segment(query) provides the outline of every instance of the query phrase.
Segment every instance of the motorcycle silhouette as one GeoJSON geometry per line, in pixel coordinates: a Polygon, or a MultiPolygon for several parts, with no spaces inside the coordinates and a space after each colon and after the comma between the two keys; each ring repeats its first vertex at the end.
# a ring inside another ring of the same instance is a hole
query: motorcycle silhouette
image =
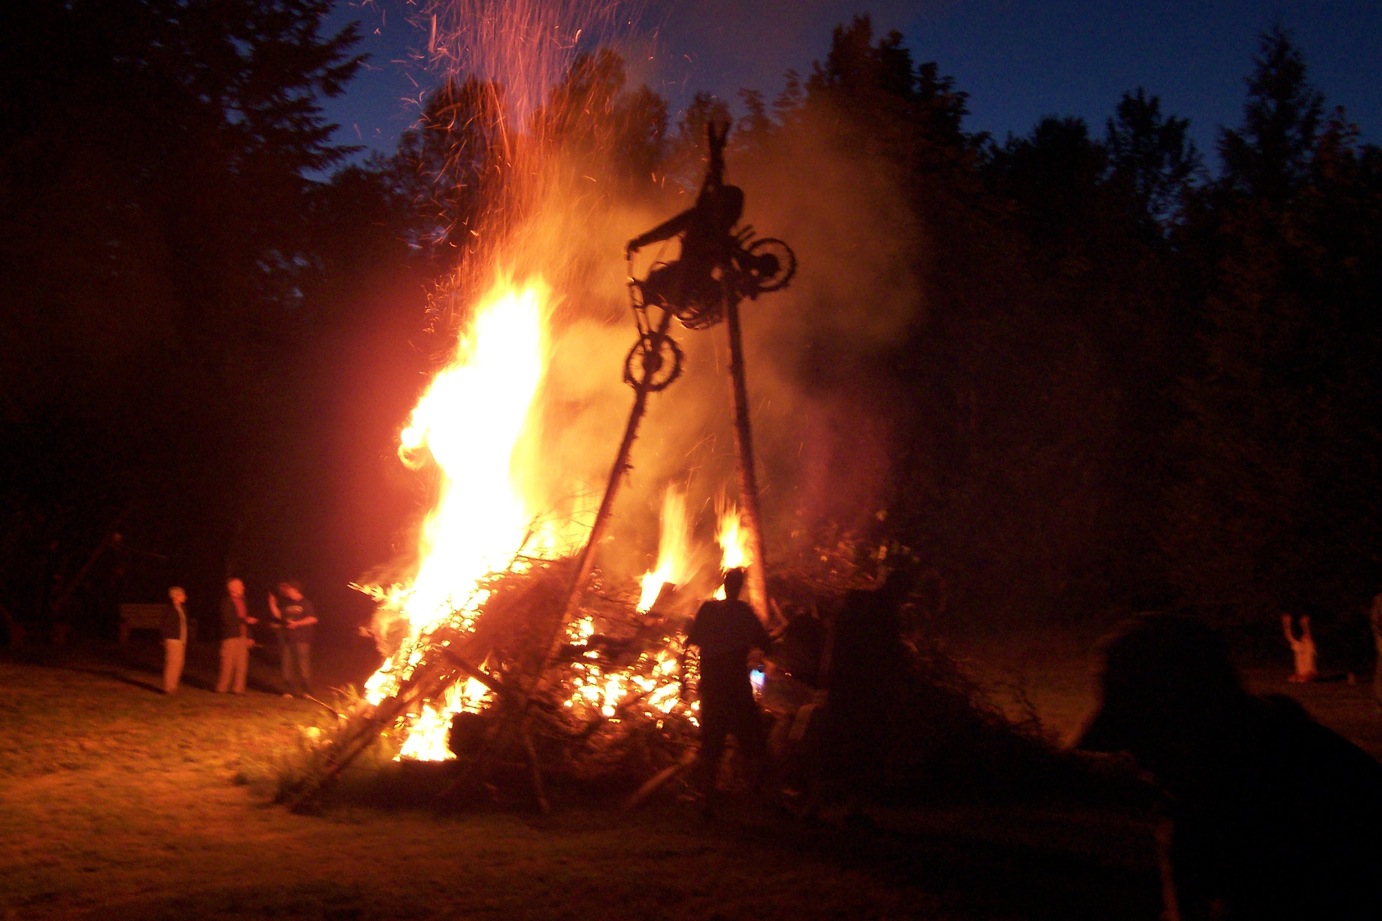
{"type": "Polygon", "coordinates": [[[795,274],[797,264],[794,252],[783,240],[767,237],[754,239],[753,227],[745,227],[730,239],[726,258],[706,269],[689,265],[687,260],[654,262],[642,280],[633,276],[633,254],[628,254],[630,303],[641,335],[626,357],[624,377],[626,383],[656,391],[665,388],[680,375],[684,354],[667,333],[668,320],[674,316],[687,330],[706,330],[723,320],[725,305],[785,288],[795,274]],[[664,310],[662,322],[655,327],[646,314],[651,305],[664,310]]]}

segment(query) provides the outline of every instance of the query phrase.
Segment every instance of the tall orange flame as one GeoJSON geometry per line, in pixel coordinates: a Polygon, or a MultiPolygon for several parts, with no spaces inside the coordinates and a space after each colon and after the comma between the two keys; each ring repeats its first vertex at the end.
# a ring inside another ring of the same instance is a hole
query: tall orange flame
{"type": "MultiPolygon", "coordinates": [[[[719,506],[716,540],[721,549],[721,571],[726,572],[738,568],[746,568],[752,564],[752,556],[747,531],[742,522],[737,506],[722,499],[719,506]]],[[[727,595],[722,584],[714,593],[715,598],[723,600],[727,595]]]]}
{"type": "Polygon", "coordinates": [[[723,571],[751,566],[753,562],[747,531],[743,524],[737,507],[732,503],[725,503],[720,512],[716,538],[721,550],[721,567],[723,571]]]}
{"type": "MultiPolygon", "coordinates": [[[[534,535],[550,534],[553,528],[580,531],[574,523],[544,522],[524,498],[534,492],[525,480],[531,466],[520,462],[537,429],[529,423],[547,363],[546,321],[551,298],[540,279],[518,286],[501,276],[477,310],[470,332],[459,339],[450,364],[438,373],[420,399],[400,437],[399,457],[411,468],[432,470],[437,480],[437,502],[420,530],[417,569],[409,581],[373,591],[381,603],[376,616],[376,631],[387,634],[399,620],[406,625],[407,637],[395,655],[366,682],[366,698],[376,704],[395,693],[417,663],[416,649],[422,636],[449,619],[467,627],[485,598],[476,586],[489,574],[514,568],[521,554],[538,555],[534,535]]],[[[415,721],[403,752],[412,757],[445,757],[445,729],[451,713],[480,706],[486,690],[477,683],[450,691],[444,704],[432,703],[415,721]]],[[[576,545],[584,535],[567,532],[560,544],[576,545]]]]}
{"type": "Polygon", "coordinates": [[[451,364],[437,375],[415,409],[401,436],[400,457],[415,468],[430,460],[440,472],[439,499],[424,525],[420,549],[421,565],[402,609],[414,627],[428,624],[440,613],[448,613],[483,575],[506,568],[532,528],[535,513],[524,501],[522,473],[514,464],[543,375],[546,358],[544,335],[548,293],[543,283],[534,281],[519,290],[501,279],[477,313],[471,334],[459,341],[451,364]]]}
{"type": "Polygon", "coordinates": [[[645,613],[651,609],[664,585],[670,584],[674,586],[681,584],[687,574],[689,563],[690,541],[687,517],[685,492],[669,485],[664,495],[661,522],[661,533],[656,567],[642,577],[640,600],[636,609],[641,613],[645,613]]]}

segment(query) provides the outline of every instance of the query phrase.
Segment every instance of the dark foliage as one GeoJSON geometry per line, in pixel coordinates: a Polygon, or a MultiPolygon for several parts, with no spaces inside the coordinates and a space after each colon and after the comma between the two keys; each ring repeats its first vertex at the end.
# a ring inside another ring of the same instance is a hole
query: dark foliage
{"type": "MultiPolygon", "coordinates": [[[[730,155],[737,171],[771,178],[784,235],[827,237],[842,270],[870,260],[869,295],[804,281],[822,260],[806,248],[778,373],[854,426],[821,448],[841,485],[857,474],[861,431],[887,462],[880,482],[814,497],[784,489],[768,502],[793,535],[772,546],[794,566],[820,544],[850,544],[852,574],[867,577],[881,550],[922,564],[944,588],[944,616],[981,624],[1036,617],[1080,619],[1172,601],[1242,619],[1287,609],[1344,625],[1378,582],[1379,335],[1382,157],[1338,112],[1329,115],[1287,31],[1269,31],[1250,75],[1242,126],[1222,133],[1218,174],[1206,172],[1181,120],[1144,89],[1125,95],[1099,138],[1081,120],[1053,117],[1003,142],[964,131],[967,96],[934,62],[916,63],[896,32],[878,38],[866,16],[836,29],[823,58],[773,101],[746,89],[730,155]],[[888,188],[888,214],[856,238],[838,240],[812,173],[798,164],[807,149],[856,164],[855,184],[888,188]],[[893,306],[886,332],[865,340],[841,332],[877,324],[869,300],[893,306]]],[[[43,619],[57,596],[88,607],[76,592],[142,594],[216,560],[193,599],[210,597],[223,568],[270,579],[301,566],[340,586],[381,558],[414,497],[383,472],[389,441],[434,347],[422,337],[427,290],[506,209],[510,169],[525,153],[505,118],[503,87],[463,75],[435,90],[394,157],[344,169],[315,101],[340,91],[357,68],[353,33],[320,35],[326,0],[136,0],[92,5],[20,0],[0,58],[0,260],[9,308],[0,360],[4,605],[16,618],[43,619]]],[[[629,84],[619,57],[600,50],[580,57],[523,129],[551,144],[621,197],[654,200],[674,183],[695,185],[705,123],[735,114],[726,102],[700,95],[671,129],[664,99],[629,84]]]]}
{"type": "Polygon", "coordinates": [[[348,251],[396,218],[385,190],[354,172],[325,185],[319,178],[350,150],[334,144],[318,102],[340,93],[360,65],[353,27],[333,36],[321,33],[328,0],[142,0],[70,4],[20,1],[0,58],[5,114],[0,134],[0,268],[6,287],[5,339],[0,367],[0,424],[5,444],[3,503],[7,535],[18,547],[4,558],[5,605],[20,619],[72,618],[108,628],[114,600],[157,600],[170,582],[192,580],[194,603],[212,598],[223,570],[285,565],[246,545],[246,535],[302,516],[284,498],[321,500],[300,481],[285,489],[295,444],[328,440],[319,398],[322,353],[378,291],[407,277],[407,254],[393,245],[390,265],[351,263],[348,251]],[[64,595],[67,610],[50,609],[64,595]]]}

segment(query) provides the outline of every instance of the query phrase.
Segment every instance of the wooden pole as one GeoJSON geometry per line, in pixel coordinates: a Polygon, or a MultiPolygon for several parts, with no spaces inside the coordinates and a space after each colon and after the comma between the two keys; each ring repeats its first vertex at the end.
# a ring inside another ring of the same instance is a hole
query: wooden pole
{"type": "Polygon", "coordinates": [[[612,514],[613,505],[622,481],[630,468],[629,459],[641,420],[646,411],[648,398],[654,390],[655,364],[661,353],[662,344],[667,340],[670,323],[673,315],[671,310],[664,310],[658,327],[649,334],[649,346],[653,364],[644,367],[644,375],[635,386],[635,398],[621,443],[611,469],[605,492],[593,523],[591,532],[581,552],[565,599],[560,618],[554,625],[539,677],[547,672],[546,666],[560,647],[563,627],[571,617],[580,599],[593,566],[596,552],[612,514]]]}
{"type": "Polygon", "coordinates": [[[748,600],[763,623],[769,623],[770,610],[766,579],[766,556],[761,525],[762,521],[750,424],[742,341],[737,299],[726,290],[723,295],[730,354],[731,395],[738,460],[738,477],[742,520],[747,534],[752,558],[747,577],[748,600]]]}

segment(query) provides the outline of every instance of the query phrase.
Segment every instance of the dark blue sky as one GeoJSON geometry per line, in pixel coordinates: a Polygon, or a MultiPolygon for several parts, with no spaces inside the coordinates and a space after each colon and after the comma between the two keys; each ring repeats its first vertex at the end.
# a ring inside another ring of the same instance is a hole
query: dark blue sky
{"type": "MultiPolygon", "coordinates": [[[[1163,114],[1190,119],[1192,136],[1211,164],[1219,127],[1238,127],[1260,34],[1277,21],[1291,31],[1307,62],[1311,82],[1324,93],[1327,107],[1342,105],[1368,142],[1382,143],[1382,3],[1377,0],[1206,0],[1202,2],[1154,2],[1053,0],[648,0],[638,21],[641,47],[622,48],[635,76],[680,106],[698,89],[734,99],[738,87],[756,88],[772,97],[782,89],[787,69],[805,72],[828,51],[831,29],[861,11],[871,14],[877,34],[895,28],[902,32],[917,62],[933,61],[970,97],[967,130],[1024,135],[1045,115],[1083,116],[1098,137],[1122,94],[1140,86],[1161,99],[1163,114]]],[[[427,36],[407,18],[419,8],[409,0],[341,0],[334,24],[359,19],[371,61],[345,96],[326,105],[328,117],[343,127],[337,139],[389,152],[416,111],[416,101],[433,81],[417,53],[427,36]]]]}

